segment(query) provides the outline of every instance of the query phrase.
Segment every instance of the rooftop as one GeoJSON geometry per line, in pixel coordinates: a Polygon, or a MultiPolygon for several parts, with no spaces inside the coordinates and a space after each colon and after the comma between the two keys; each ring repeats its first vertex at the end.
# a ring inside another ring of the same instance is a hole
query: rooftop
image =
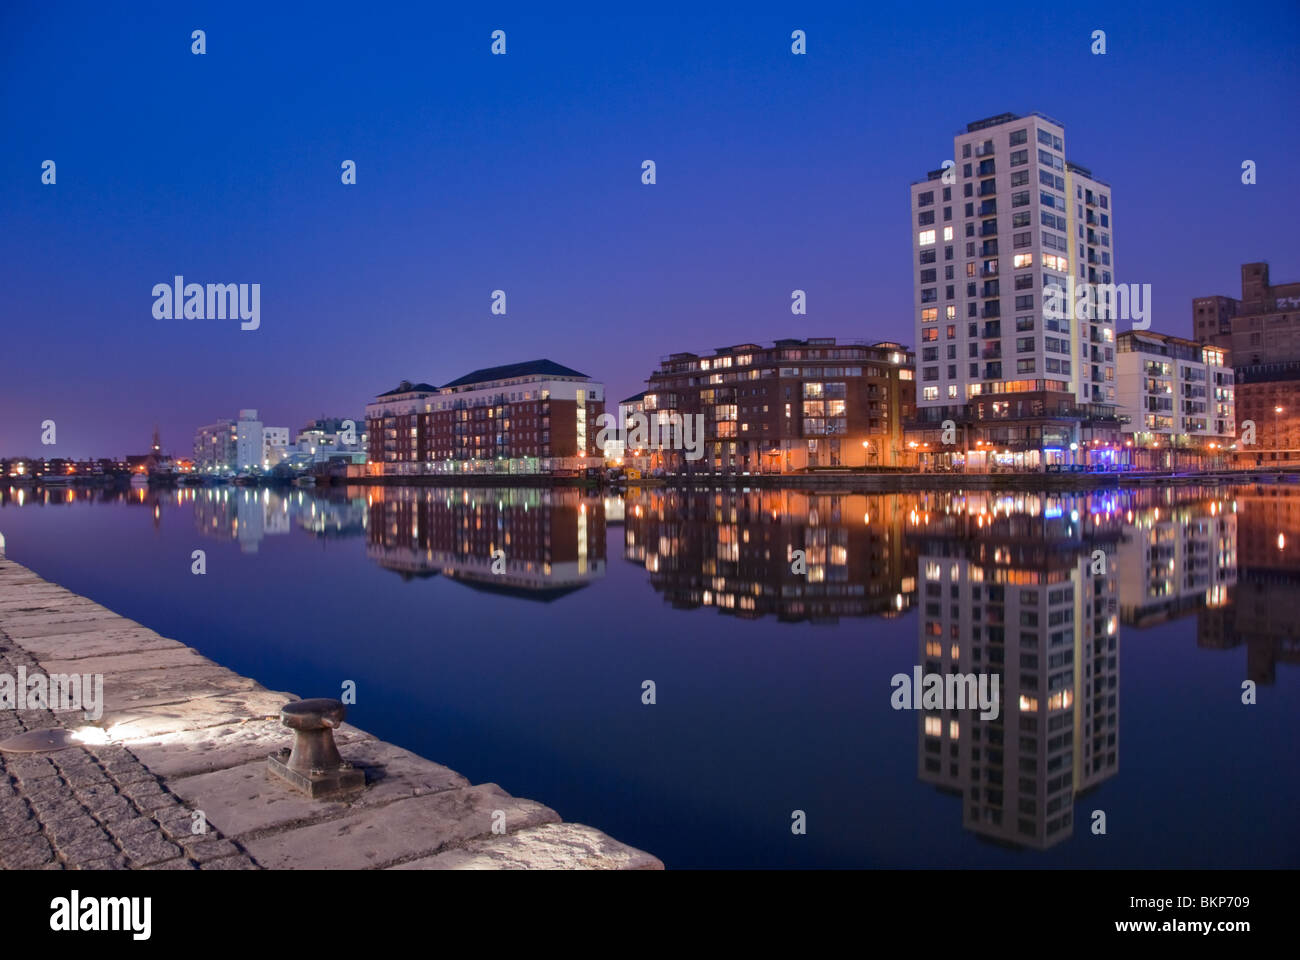
{"type": "Polygon", "coordinates": [[[427,383],[413,383],[407,380],[402,380],[396,388],[377,395],[380,397],[393,396],[413,392],[427,392],[432,393],[437,391],[437,387],[427,383]]]}
{"type": "Polygon", "coordinates": [[[547,359],[538,359],[524,362],[478,369],[445,385],[444,389],[529,376],[550,376],[588,378],[585,374],[547,359]]]}

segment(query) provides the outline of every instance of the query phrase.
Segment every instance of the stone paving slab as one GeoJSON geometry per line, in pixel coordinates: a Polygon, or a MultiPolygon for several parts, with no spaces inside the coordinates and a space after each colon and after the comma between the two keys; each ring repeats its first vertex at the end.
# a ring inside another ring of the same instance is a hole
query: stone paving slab
{"type": "Polygon", "coordinates": [[[122,617],[98,615],[92,618],[75,620],[42,618],[39,622],[32,622],[10,625],[7,617],[5,623],[5,631],[12,639],[19,640],[53,635],[87,633],[96,633],[106,629],[142,629],[142,625],[122,617]]]}
{"type": "MultiPolygon", "coordinates": [[[[190,649],[176,641],[162,637],[147,628],[118,628],[89,633],[65,634],[53,634],[38,638],[23,638],[22,645],[29,653],[41,660],[69,660],[157,650],[190,649]]],[[[0,610],[0,620],[4,619],[4,612],[0,610]]]]}
{"type": "Polygon", "coordinates": [[[179,644],[173,648],[164,648],[141,652],[126,652],[121,654],[89,656],[72,659],[55,659],[41,658],[42,668],[50,674],[58,673],[103,674],[107,685],[111,676],[143,670],[157,670],[191,666],[219,666],[192,649],[179,644]]]}
{"type": "Polygon", "coordinates": [[[366,774],[366,788],[343,797],[315,802],[268,774],[265,757],[292,742],[277,715],[293,694],[268,690],[173,641],[44,580],[0,554],[0,672],[103,674],[105,711],[91,731],[81,711],[0,711],[0,740],[28,730],[65,726],[91,738],[82,745],[44,755],[0,754],[0,869],[366,869],[663,868],[659,860],[584,825],[561,823],[558,813],[534,801],[513,797],[494,784],[472,785],[458,773],[346,724],[335,735],[345,758],[366,774]]]}
{"type": "Polygon", "coordinates": [[[577,869],[662,869],[662,864],[655,857],[621,843],[593,828],[577,823],[553,823],[524,829],[505,837],[493,837],[487,840],[472,841],[462,847],[389,867],[395,870],[577,869]]]}
{"type": "Polygon", "coordinates": [[[259,688],[196,697],[183,701],[118,709],[107,709],[100,723],[115,740],[128,743],[142,739],[259,719],[278,718],[280,709],[296,697],[288,693],[269,691],[259,688]]]}
{"type": "Polygon", "coordinates": [[[338,819],[247,841],[245,845],[258,863],[268,868],[292,866],[309,857],[313,865],[330,869],[359,869],[383,867],[402,859],[419,857],[491,833],[495,811],[503,811],[507,831],[560,821],[555,811],[531,801],[514,798],[494,784],[483,784],[404,800],[338,819]]]}

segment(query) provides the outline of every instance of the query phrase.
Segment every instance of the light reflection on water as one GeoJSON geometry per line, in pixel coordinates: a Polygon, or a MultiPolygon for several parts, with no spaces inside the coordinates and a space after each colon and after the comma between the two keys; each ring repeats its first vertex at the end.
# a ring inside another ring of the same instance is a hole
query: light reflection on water
{"type": "Polygon", "coordinates": [[[1297,865],[1294,665],[1299,657],[1300,494],[1283,486],[1049,493],[963,491],[882,494],[643,490],[625,496],[561,489],[399,487],[134,489],[127,491],[21,488],[0,492],[0,525],[12,558],[276,689],[332,696],[347,679],[359,685],[353,721],[372,732],[656,853],[670,866],[1185,865],[1297,865]],[[1000,674],[1001,715],[982,721],[976,711],[891,710],[891,676],[923,671],[1000,674]],[[808,835],[789,833],[792,810],[808,812],[808,835]],[[1090,834],[1092,810],[1107,812],[1108,836],[1090,834]],[[189,574],[192,550],[207,552],[207,575],[189,574]],[[641,703],[643,680],[656,681],[657,703],[641,703]],[[1258,686],[1256,706],[1240,703],[1246,680],[1258,686]]]}

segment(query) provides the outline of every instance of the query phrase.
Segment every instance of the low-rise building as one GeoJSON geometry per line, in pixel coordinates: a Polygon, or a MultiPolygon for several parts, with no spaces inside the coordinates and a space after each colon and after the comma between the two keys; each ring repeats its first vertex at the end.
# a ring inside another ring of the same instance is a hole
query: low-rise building
{"type": "Polygon", "coordinates": [[[573,472],[600,462],[596,438],[605,401],[604,386],[581,372],[546,359],[478,369],[441,387],[404,381],[396,389],[380,395],[366,407],[366,425],[369,438],[369,472],[374,475],[486,473],[523,474],[573,472]]]}
{"type": "MultiPolygon", "coordinates": [[[[652,465],[673,472],[751,474],[786,473],[819,468],[896,467],[911,463],[902,434],[902,422],[914,414],[914,354],[906,347],[894,342],[838,341],[834,338],[780,339],[769,346],[747,343],[718,348],[710,355],[682,352],[664,357],[641,398],[642,410],[656,428],[649,432],[662,437],[661,427],[702,418],[702,448],[695,451],[668,446],[650,451],[652,465]]],[[[681,431],[692,437],[692,426],[681,431]]]]}
{"type": "Polygon", "coordinates": [[[1170,469],[1178,467],[1207,466],[1224,459],[1235,440],[1234,374],[1221,347],[1203,345],[1193,340],[1149,331],[1124,331],[1117,338],[1118,393],[1123,432],[1130,462],[1139,468],[1170,469]]]}
{"type": "Polygon", "coordinates": [[[196,469],[199,473],[222,473],[231,471],[235,466],[237,430],[235,420],[221,419],[213,423],[199,428],[195,434],[193,445],[193,457],[196,469]]]}

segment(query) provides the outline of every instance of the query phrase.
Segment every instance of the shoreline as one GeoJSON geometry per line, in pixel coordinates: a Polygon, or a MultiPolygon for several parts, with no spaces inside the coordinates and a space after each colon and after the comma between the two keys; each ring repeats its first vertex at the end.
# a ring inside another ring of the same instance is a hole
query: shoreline
{"type": "Polygon", "coordinates": [[[292,733],[279,722],[279,708],[297,696],[267,689],[168,638],[41,577],[5,555],[0,545],[0,672],[103,675],[102,717],[91,722],[80,711],[0,710],[0,741],[26,731],[63,727],[86,739],[74,747],[47,753],[0,753],[0,868],[19,869],[663,869],[660,860],[582,824],[564,822],[553,809],[509,794],[493,783],[473,785],[458,773],[345,723],[335,733],[341,754],[367,776],[365,790],[343,799],[312,800],[267,775],[266,757],[291,744],[292,733]]]}

